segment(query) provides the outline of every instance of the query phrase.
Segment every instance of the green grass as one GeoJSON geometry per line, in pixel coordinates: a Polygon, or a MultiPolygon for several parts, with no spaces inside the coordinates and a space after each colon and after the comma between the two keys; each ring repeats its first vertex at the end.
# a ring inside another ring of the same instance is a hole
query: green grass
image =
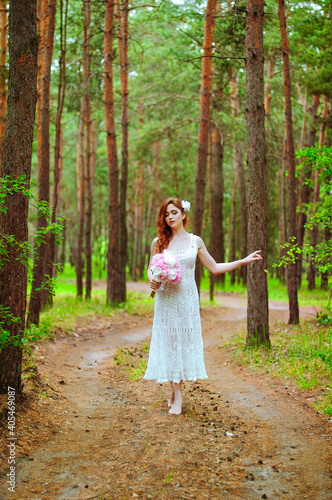
{"type": "Polygon", "coordinates": [[[316,322],[307,322],[300,325],[279,327],[271,336],[272,349],[246,349],[244,336],[240,336],[235,340],[229,343],[234,349],[233,355],[238,362],[252,370],[257,370],[282,379],[293,382],[302,390],[309,389],[317,390],[317,399],[315,405],[317,409],[331,416],[332,414],[332,327],[318,326],[316,322]]]}
{"type": "MultiPolygon", "coordinates": [[[[305,275],[302,280],[304,284],[299,291],[298,295],[299,299],[299,304],[303,306],[310,305],[325,308],[328,301],[329,292],[318,288],[312,291],[307,290],[305,283],[305,275]]],[[[76,280],[75,269],[67,263],[62,273],[58,273],[56,281],[57,288],[56,293],[57,296],[66,294],[71,294],[76,295],[76,280]]],[[[268,274],[268,286],[269,300],[283,301],[287,302],[288,298],[286,285],[279,282],[278,278],[271,278],[268,274]]],[[[216,284],[214,289],[220,291],[238,293],[245,296],[247,292],[247,287],[237,282],[233,285],[230,282],[231,277],[228,272],[225,276],[225,285],[216,284]]],[[[205,272],[201,282],[201,290],[209,292],[209,274],[205,272]]],[[[96,290],[92,289],[92,296],[105,296],[105,290],[100,289],[96,290]]],[[[95,269],[93,279],[98,279],[98,274],[95,269]]],[[[332,288],[332,282],[329,287],[332,288]]],[[[105,281],[105,276],[102,277],[105,281]]]]}
{"type": "MultiPolygon", "coordinates": [[[[116,364],[120,366],[125,367],[128,373],[128,379],[131,381],[137,381],[141,379],[146,370],[147,362],[145,358],[139,353],[130,351],[129,349],[119,348],[114,358],[116,364]]],[[[146,353],[149,347],[149,343],[144,343],[142,350],[146,353]]]]}
{"type": "MultiPolygon", "coordinates": [[[[329,292],[319,288],[309,291],[304,284],[298,292],[299,305],[304,306],[311,305],[320,308],[325,308],[329,298],[329,292]]],[[[268,290],[269,300],[288,302],[287,287],[276,278],[272,278],[268,277],[268,290]]],[[[225,274],[225,285],[217,284],[215,286],[215,290],[229,293],[233,292],[246,296],[247,292],[247,287],[236,282],[233,286],[230,282],[230,274],[225,274]]],[[[201,290],[208,292],[209,290],[209,279],[207,275],[202,279],[201,286],[201,290]]]]}

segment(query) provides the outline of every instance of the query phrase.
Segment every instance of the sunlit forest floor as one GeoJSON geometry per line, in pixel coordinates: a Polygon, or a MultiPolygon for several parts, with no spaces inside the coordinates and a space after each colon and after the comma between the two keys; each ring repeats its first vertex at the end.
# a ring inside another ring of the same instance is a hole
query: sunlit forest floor
{"type": "MultiPolygon", "coordinates": [[[[288,304],[271,298],[270,311],[272,348],[270,352],[262,351],[248,352],[243,349],[246,323],[246,297],[244,291],[216,291],[214,304],[210,304],[204,282],[202,296],[202,323],[208,381],[185,382],[183,415],[177,417],[167,414],[168,386],[142,380],[147,360],[153,313],[153,301],[148,298],[149,287],[147,282],[128,283],[128,302],[118,309],[105,307],[104,281],[94,281],[95,292],[91,301],[78,301],[66,288],[70,283],[60,283],[73,277],[61,277],[53,308],[43,314],[40,327],[30,333],[45,339],[32,344],[26,351],[24,375],[25,389],[18,406],[18,436],[17,487],[12,499],[125,499],[129,498],[184,499],[196,498],[255,499],[259,498],[326,499],[332,494],[330,465],[332,460],[329,387],[332,383],[327,344],[332,345],[331,328],[317,325],[316,310],[325,305],[319,290],[313,306],[309,302],[301,306],[301,326],[287,326],[288,304]],[[53,340],[48,338],[50,330],[54,332],[53,340]],[[326,353],[325,361],[318,355],[326,353]]],[[[1,433],[2,472],[6,474],[6,436],[4,428],[1,433]]],[[[8,498],[4,480],[0,486],[0,498],[8,498]]]]}

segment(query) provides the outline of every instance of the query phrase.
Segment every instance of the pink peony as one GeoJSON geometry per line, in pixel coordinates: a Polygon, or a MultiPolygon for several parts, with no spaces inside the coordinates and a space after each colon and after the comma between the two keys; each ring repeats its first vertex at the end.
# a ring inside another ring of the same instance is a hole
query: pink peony
{"type": "MultiPolygon", "coordinates": [[[[180,281],[182,270],[178,259],[174,256],[169,253],[155,254],[151,260],[150,269],[153,276],[157,281],[162,282],[168,282],[177,283],[180,281]]],[[[149,297],[154,297],[155,293],[156,292],[152,291],[149,297]]]]}

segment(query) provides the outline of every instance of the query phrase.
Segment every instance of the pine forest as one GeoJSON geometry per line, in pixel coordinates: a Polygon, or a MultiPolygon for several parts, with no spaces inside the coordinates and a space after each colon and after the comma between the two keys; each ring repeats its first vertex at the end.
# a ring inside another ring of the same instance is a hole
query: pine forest
{"type": "MultiPolygon", "coordinates": [[[[331,258],[331,6],[330,2],[229,2],[166,1],[148,4],[90,0],[39,0],[37,4],[38,59],[36,69],[37,102],[29,164],[15,176],[10,157],[2,171],[3,231],[6,226],[13,186],[17,181],[16,194],[29,198],[27,252],[18,259],[27,262],[29,304],[27,310],[27,325],[39,323],[39,315],[52,301],[54,282],[68,264],[76,273],[76,296],[91,298],[92,279],[106,279],[107,285],[105,301],[112,305],[126,301],[126,280],[145,280],[151,241],[156,235],[156,222],[159,206],[166,197],[175,196],[192,202],[191,220],[194,233],[202,236],[215,259],[220,262],[237,260],[258,247],[264,252],[264,264],[252,272],[244,268],[231,274],[231,282],[248,283],[252,330],[268,329],[268,319],[259,320],[262,303],[267,304],[267,275],[287,284],[291,324],[299,321],[297,290],[301,287],[329,289],[331,258]]],[[[15,52],[7,51],[7,3],[1,2],[1,158],[4,154],[7,104],[8,66],[14,65],[15,52]]],[[[8,233],[3,235],[2,270],[4,274],[15,252],[8,244],[8,233]]],[[[4,314],[22,318],[22,311],[11,311],[8,300],[3,299],[4,314]]],[[[219,280],[210,276],[210,299],[219,280]]],[[[27,143],[23,152],[30,154],[27,143]]],[[[7,275],[8,284],[15,277],[7,275]]]]}

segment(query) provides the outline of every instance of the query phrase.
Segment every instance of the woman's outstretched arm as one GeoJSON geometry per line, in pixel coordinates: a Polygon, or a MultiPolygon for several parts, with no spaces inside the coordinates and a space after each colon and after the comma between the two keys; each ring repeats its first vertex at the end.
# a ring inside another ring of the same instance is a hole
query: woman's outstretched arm
{"type": "Polygon", "coordinates": [[[217,263],[207,250],[205,245],[203,241],[200,237],[196,236],[197,240],[198,250],[198,256],[203,264],[206,266],[208,270],[214,274],[220,274],[232,271],[242,266],[258,260],[262,260],[262,256],[260,254],[260,250],[253,252],[243,259],[227,263],[217,263]]]}

